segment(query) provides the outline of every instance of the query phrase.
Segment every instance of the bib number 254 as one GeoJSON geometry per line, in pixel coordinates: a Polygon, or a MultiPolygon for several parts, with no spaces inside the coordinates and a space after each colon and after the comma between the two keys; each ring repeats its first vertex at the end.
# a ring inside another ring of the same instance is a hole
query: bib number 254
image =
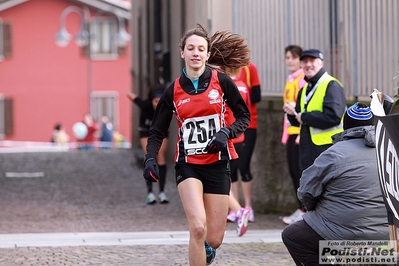
{"type": "Polygon", "coordinates": [[[183,133],[185,147],[187,155],[192,155],[203,154],[207,153],[204,150],[208,142],[215,133],[220,130],[220,126],[219,119],[218,115],[209,115],[211,116],[192,118],[186,120],[183,125],[184,131],[184,135],[183,133]]]}

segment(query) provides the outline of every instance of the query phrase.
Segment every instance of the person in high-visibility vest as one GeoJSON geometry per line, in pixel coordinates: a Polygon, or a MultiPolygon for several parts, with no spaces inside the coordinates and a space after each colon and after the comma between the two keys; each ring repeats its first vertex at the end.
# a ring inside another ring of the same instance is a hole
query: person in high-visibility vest
{"type": "Polygon", "coordinates": [[[323,67],[324,63],[324,58],[322,53],[316,49],[303,50],[300,58],[301,62],[301,66],[304,71],[307,84],[299,91],[295,108],[291,105],[286,103],[283,107],[291,124],[300,126],[300,140],[299,144],[300,156],[300,167],[301,171],[312,165],[315,159],[325,150],[332,145],[332,141],[331,136],[342,131],[343,131],[342,119],[346,108],[346,98],[344,90],[340,81],[328,74],[323,67]]]}
{"type": "MultiPolygon", "coordinates": [[[[324,151],[332,145],[332,136],[343,131],[343,126],[342,121],[345,110],[347,109],[345,92],[340,81],[334,77],[328,74],[324,68],[324,56],[318,49],[309,49],[303,51],[300,58],[302,68],[305,74],[305,81],[308,83],[299,91],[295,107],[289,103],[285,103],[283,108],[291,125],[300,127],[299,150],[299,164],[301,173],[307,168],[312,165],[315,159],[324,151]]],[[[299,215],[287,223],[291,223],[303,217],[299,215]]]]}

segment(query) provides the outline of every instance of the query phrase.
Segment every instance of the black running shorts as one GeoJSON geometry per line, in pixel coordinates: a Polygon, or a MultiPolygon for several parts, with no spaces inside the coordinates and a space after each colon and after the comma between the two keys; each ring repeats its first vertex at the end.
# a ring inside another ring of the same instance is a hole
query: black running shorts
{"type": "Polygon", "coordinates": [[[203,185],[203,191],[204,193],[229,195],[231,180],[230,166],[228,161],[224,161],[208,165],[186,164],[176,164],[175,169],[176,181],[177,185],[186,179],[191,177],[199,179],[203,185]]]}

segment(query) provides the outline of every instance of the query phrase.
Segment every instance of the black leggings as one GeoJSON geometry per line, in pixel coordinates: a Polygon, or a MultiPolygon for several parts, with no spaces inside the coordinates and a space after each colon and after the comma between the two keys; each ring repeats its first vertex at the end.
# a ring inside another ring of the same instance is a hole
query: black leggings
{"type": "Polygon", "coordinates": [[[301,173],[299,165],[299,146],[296,142],[297,136],[299,135],[290,135],[287,142],[286,146],[286,150],[287,160],[289,171],[292,181],[294,189],[294,193],[295,197],[297,199],[298,205],[299,210],[303,207],[302,204],[297,197],[297,190],[299,187],[299,182],[301,175],[301,173]]]}
{"type": "Polygon", "coordinates": [[[237,182],[238,180],[238,168],[242,155],[244,148],[244,142],[239,142],[241,143],[235,143],[234,146],[237,153],[239,157],[240,158],[236,159],[230,161],[231,175],[231,182],[237,182]]]}
{"type": "Polygon", "coordinates": [[[254,150],[256,139],[257,133],[257,129],[249,129],[247,128],[244,134],[245,134],[244,147],[241,158],[239,160],[239,169],[241,174],[241,178],[243,182],[248,182],[252,180],[253,178],[250,169],[251,158],[254,150]]]}

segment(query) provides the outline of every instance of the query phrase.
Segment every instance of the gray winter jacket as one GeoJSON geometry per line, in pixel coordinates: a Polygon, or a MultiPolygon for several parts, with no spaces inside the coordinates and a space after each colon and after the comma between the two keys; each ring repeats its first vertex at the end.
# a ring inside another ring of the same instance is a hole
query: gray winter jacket
{"type": "Polygon", "coordinates": [[[375,146],[374,128],[370,126],[362,127],[351,128],[333,136],[334,144],[317,158],[313,164],[303,172],[297,194],[301,201],[308,210],[303,217],[306,223],[310,226],[322,237],[327,240],[389,240],[386,208],[383,200],[379,182],[375,146]]]}

